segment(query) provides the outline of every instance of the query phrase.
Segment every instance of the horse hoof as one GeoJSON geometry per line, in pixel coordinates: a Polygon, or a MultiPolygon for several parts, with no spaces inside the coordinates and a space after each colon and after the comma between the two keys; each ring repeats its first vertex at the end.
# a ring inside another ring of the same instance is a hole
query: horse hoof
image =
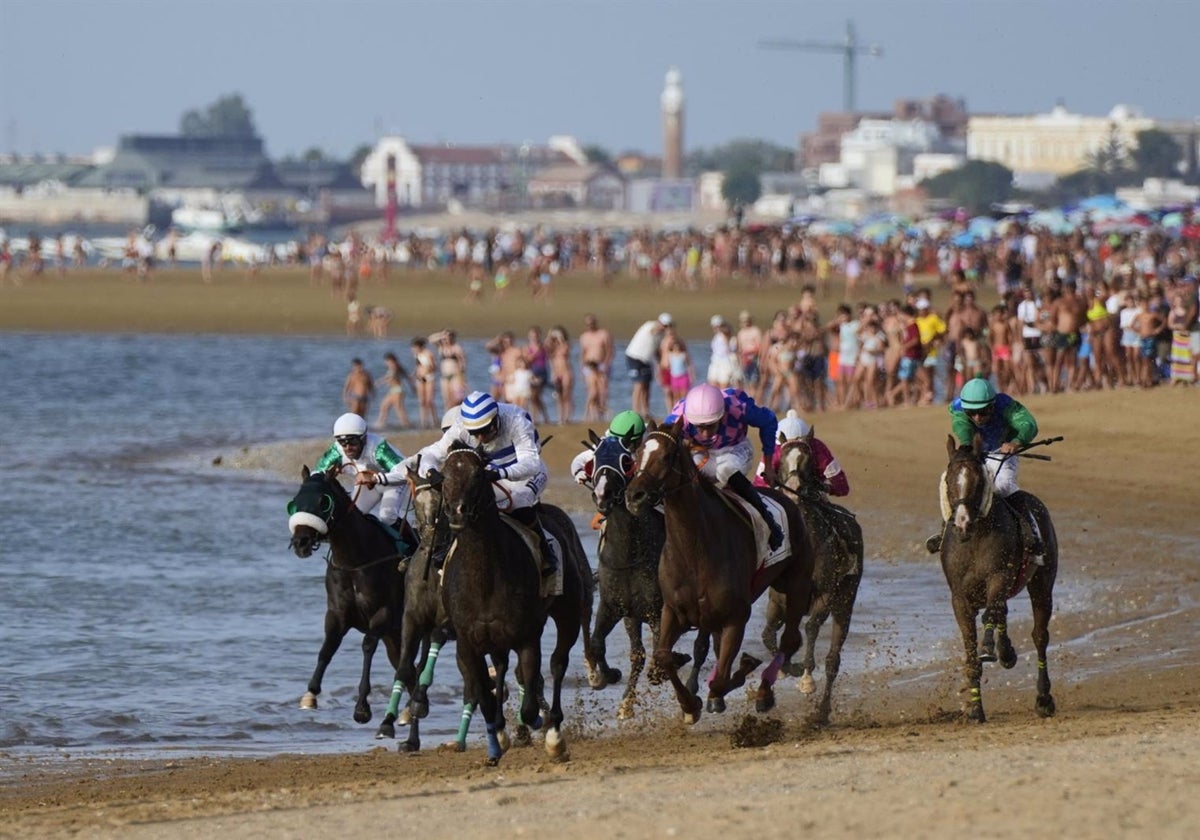
{"type": "Polygon", "coordinates": [[[703,707],[703,703],[699,697],[693,694],[690,708],[684,708],[683,721],[686,725],[694,725],[700,720],[703,707]]]}
{"type": "Polygon", "coordinates": [[[363,724],[367,723],[373,718],[370,709],[356,709],[353,716],[356,723],[363,724]]]}
{"type": "Polygon", "coordinates": [[[299,708],[301,709],[314,710],[318,708],[318,705],[316,695],[311,692],[308,692],[302,696],[299,708]]]}
{"type": "Polygon", "coordinates": [[[760,689],[756,698],[756,710],[759,714],[768,712],[774,708],[776,703],[774,692],[768,688],[766,690],[760,689]]]}
{"type": "Polygon", "coordinates": [[[544,744],[547,755],[551,758],[557,761],[565,761],[567,757],[566,744],[562,738],[559,729],[557,727],[547,730],[544,744]]]}
{"type": "MultiPolygon", "coordinates": [[[[506,729],[500,731],[497,735],[498,742],[500,747],[503,752],[507,752],[512,747],[513,742],[506,729]]],[[[520,732],[518,728],[518,737],[520,732]]]]}
{"type": "Polygon", "coordinates": [[[395,739],[395,729],[392,723],[385,723],[380,725],[375,735],[375,739],[395,739]]]}
{"type": "Polygon", "coordinates": [[[1006,669],[1010,669],[1014,667],[1018,660],[1018,656],[1012,645],[1002,646],[999,656],[999,661],[1002,667],[1006,669]]]}
{"type": "Polygon", "coordinates": [[[604,678],[606,682],[606,685],[613,685],[621,682],[623,675],[621,669],[612,668],[604,670],[604,678]]]}
{"type": "Polygon", "coordinates": [[[456,741],[450,741],[439,745],[436,750],[438,752],[450,752],[461,753],[466,751],[466,747],[465,743],[456,741]]]}
{"type": "Polygon", "coordinates": [[[981,724],[986,722],[986,717],[982,707],[974,707],[967,712],[966,717],[968,722],[981,724]]]}
{"type": "Polygon", "coordinates": [[[978,658],[981,663],[991,663],[997,661],[997,656],[993,650],[980,650],[978,654],[978,658]]]}
{"type": "Polygon", "coordinates": [[[497,767],[500,761],[500,756],[493,757],[489,755],[485,762],[485,766],[492,767],[497,767]]]}
{"type": "Polygon", "coordinates": [[[412,720],[412,716],[410,708],[407,705],[400,713],[397,719],[397,723],[403,726],[411,725],[412,720]]]}
{"type": "Polygon", "coordinates": [[[762,660],[747,653],[743,653],[740,658],[738,670],[747,674],[755,670],[762,664],[762,660]]]}
{"type": "Polygon", "coordinates": [[[413,703],[413,707],[410,714],[414,714],[419,719],[423,719],[429,716],[429,707],[428,702],[417,701],[413,703]]]}
{"type": "Polygon", "coordinates": [[[815,681],[812,677],[810,672],[805,671],[800,680],[798,686],[800,691],[806,695],[814,694],[816,685],[815,681]]]}
{"type": "Polygon", "coordinates": [[[1044,697],[1038,697],[1036,704],[1036,711],[1040,717],[1045,718],[1054,716],[1056,712],[1056,707],[1052,696],[1048,695],[1044,697]]]}
{"type": "Polygon", "coordinates": [[[512,739],[511,743],[519,747],[528,747],[532,742],[531,733],[529,727],[524,724],[520,724],[516,728],[515,736],[512,739]]]}
{"type": "Polygon", "coordinates": [[[722,713],[726,711],[726,704],[723,698],[718,696],[710,696],[707,700],[706,711],[710,713],[722,713]]]}
{"type": "Polygon", "coordinates": [[[786,663],[781,667],[781,671],[785,676],[792,677],[802,677],[806,670],[800,665],[793,663],[786,663]]]}
{"type": "Polygon", "coordinates": [[[635,718],[634,705],[631,699],[623,699],[620,703],[617,710],[617,720],[629,720],[635,718]]]}
{"type": "Polygon", "coordinates": [[[416,753],[420,751],[420,747],[419,743],[414,743],[407,741],[398,744],[398,752],[408,754],[416,753]]]}

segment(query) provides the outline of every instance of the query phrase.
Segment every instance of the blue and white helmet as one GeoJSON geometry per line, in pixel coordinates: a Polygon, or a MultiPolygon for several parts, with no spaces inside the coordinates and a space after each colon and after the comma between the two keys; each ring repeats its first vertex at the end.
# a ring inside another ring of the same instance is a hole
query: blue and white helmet
{"type": "Polygon", "coordinates": [[[474,391],[467,396],[460,407],[460,420],[465,429],[471,431],[477,431],[485,428],[499,415],[498,405],[490,394],[479,391],[474,391]]]}

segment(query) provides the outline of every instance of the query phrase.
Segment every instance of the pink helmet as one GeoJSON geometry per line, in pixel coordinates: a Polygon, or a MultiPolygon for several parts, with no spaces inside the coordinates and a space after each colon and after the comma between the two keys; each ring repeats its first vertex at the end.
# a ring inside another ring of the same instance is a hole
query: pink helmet
{"type": "Polygon", "coordinates": [[[704,425],[718,421],[725,416],[725,401],[723,392],[715,386],[706,383],[692,388],[686,396],[684,406],[684,418],[693,425],[704,425]]]}

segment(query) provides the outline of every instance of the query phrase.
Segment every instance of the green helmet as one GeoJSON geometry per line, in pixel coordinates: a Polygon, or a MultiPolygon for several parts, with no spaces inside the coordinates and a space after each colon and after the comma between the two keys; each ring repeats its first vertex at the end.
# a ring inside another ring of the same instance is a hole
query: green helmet
{"type": "Polygon", "coordinates": [[[990,382],[983,378],[974,378],[964,384],[960,396],[961,406],[967,410],[978,410],[990,407],[996,397],[996,393],[990,382]]]}
{"type": "Polygon", "coordinates": [[[627,449],[632,451],[640,441],[645,431],[645,423],[642,417],[636,412],[632,410],[626,410],[619,413],[612,419],[608,431],[608,435],[618,438],[627,449]]]}

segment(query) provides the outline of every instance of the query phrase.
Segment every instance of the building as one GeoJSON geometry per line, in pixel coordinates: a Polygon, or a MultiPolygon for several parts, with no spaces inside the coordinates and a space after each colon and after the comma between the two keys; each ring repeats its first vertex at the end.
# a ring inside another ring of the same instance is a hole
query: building
{"type": "Polygon", "coordinates": [[[1156,127],[1154,122],[1126,106],[1118,105],[1105,117],[1096,117],[1072,113],[1059,104],[1050,113],[1020,116],[973,116],[969,119],[967,133],[967,154],[970,159],[1000,163],[1014,172],[1017,181],[1052,180],[1087,167],[1091,156],[1115,140],[1127,150],[1136,147],[1138,132],[1156,127]]]}
{"type": "Polygon", "coordinates": [[[818,182],[824,187],[836,189],[854,188],[876,196],[889,196],[914,184],[916,180],[916,162],[918,157],[934,153],[953,154],[954,142],[945,139],[937,125],[925,120],[863,119],[855,129],[842,137],[839,162],[821,165],[818,182]]]}
{"type": "Polygon", "coordinates": [[[527,183],[527,193],[533,208],[583,208],[601,210],[623,210],[625,205],[625,179],[611,167],[599,164],[580,165],[572,163],[546,167],[530,177],[527,183]]]}
{"type": "Polygon", "coordinates": [[[823,164],[839,162],[841,155],[841,141],[843,136],[857,128],[863,119],[908,121],[921,120],[937,126],[942,138],[949,142],[965,141],[968,118],[965,101],[940,94],[925,98],[896,100],[892,112],[828,112],[819,114],[816,131],[801,135],[797,168],[818,168],[823,164]]]}
{"type": "Polygon", "coordinates": [[[390,169],[394,173],[396,202],[399,207],[408,209],[443,207],[453,201],[472,207],[495,208],[514,208],[527,206],[529,202],[527,187],[530,179],[548,166],[587,164],[587,157],[573,137],[562,135],[551,137],[546,145],[523,144],[519,145],[467,146],[454,144],[412,145],[401,135],[382,137],[364,160],[360,171],[361,183],[373,192],[376,207],[386,207],[390,169]]]}
{"type": "Polygon", "coordinates": [[[666,75],[665,86],[660,98],[663,123],[663,138],[664,142],[662,176],[667,179],[679,179],[683,177],[684,143],[684,98],[681,72],[673,66],[666,75]]]}

